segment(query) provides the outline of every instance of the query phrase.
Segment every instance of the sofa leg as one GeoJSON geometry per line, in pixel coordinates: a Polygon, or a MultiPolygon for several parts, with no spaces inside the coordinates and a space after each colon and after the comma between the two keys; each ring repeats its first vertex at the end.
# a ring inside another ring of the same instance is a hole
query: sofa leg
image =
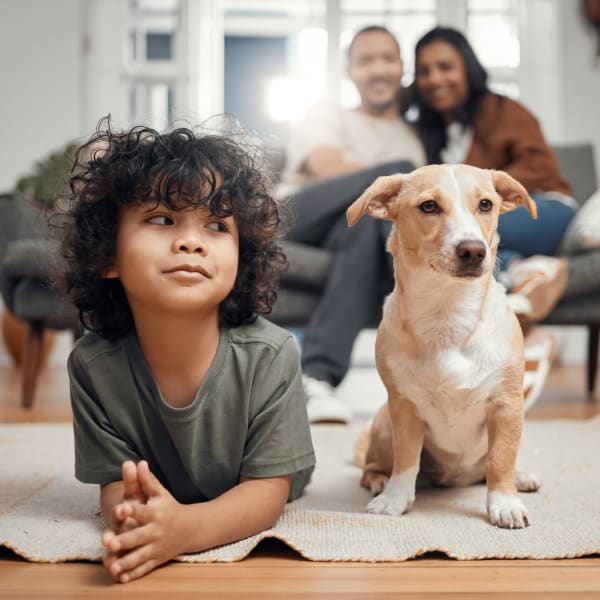
{"type": "Polygon", "coordinates": [[[22,361],[22,406],[25,408],[31,408],[33,404],[35,391],[40,370],[43,359],[43,348],[44,326],[38,322],[33,322],[28,324],[27,335],[23,352],[22,361]]]}
{"type": "Polygon", "coordinates": [[[589,331],[588,346],[587,384],[588,398],[592,399],[594,394],[597,370],[598,366],[598,356],[600,336],[600,326],[596,325],[587,327],[589,331]]]}

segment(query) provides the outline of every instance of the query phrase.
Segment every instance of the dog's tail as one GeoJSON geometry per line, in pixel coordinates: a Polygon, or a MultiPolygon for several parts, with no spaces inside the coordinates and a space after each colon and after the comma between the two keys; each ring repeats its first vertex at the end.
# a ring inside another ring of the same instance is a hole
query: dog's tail
{"type": "Polygon", "coordinates": [[[373,421],[370,419],[360,432],[354,448],[354,462],[359,468],[364,468],[366,464],[366,456],[370,441],[371,430],[373,421]]]}

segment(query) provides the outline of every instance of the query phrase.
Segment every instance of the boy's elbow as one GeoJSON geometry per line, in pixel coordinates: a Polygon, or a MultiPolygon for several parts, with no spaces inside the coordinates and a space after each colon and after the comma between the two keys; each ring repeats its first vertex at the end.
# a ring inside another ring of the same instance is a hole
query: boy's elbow
{"type": "Polygon", "coordinates": [[[267,527],[272,527],[277,521],[282,514],[287,503],[290,492],[292,475],[279,477],[268,480],[268,489],[267,494],[270,501],[266,505],[270,509],[266,513],[266,521],[269,521],[267,527]]]}

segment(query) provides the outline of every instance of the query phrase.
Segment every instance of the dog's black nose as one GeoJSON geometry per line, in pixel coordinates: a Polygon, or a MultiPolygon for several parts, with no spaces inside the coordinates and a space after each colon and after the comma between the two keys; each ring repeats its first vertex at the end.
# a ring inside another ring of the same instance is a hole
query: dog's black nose
{"type": "Polygon", "coordinates": [[[462,264],[466,266],[477,266],[481,264],[486,255],[486,248],[484,243],[478,240],[466,240],[459,243],[456,248],[456,253],[462,264]]]}

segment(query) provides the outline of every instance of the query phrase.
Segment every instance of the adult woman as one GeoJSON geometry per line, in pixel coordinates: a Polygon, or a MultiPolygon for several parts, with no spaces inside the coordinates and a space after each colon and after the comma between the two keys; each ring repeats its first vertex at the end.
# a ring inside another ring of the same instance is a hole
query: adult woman
{"type": "Polygon", "coordinates": [[[552,308],[564,291],[567,281],[567,265],[564,259],[553,258],[565,231],[574,214],[576,204],[570,196],[569,184],[561,177],[557,161],[545,140],[536,118],[518,102],[490,91],[487,82],[487,74],[463,34],[451,28],[435,27],[418,41],[415,51],[415,75],[413,105],[419,110],[415,125],[425,148],[428,163],[464,163],[483,168],[504,170],[521,182],[536,202],[538,210],[538,221],[532,220],[524,208],[501,216],[499,224],[500,244],[498,254],[502,277],[513,290],[523,292],[529,301],[530,319],[542,319],[552,308]],[[514,260],[518,257],[534,257],[527,260],[514,260]]]}

